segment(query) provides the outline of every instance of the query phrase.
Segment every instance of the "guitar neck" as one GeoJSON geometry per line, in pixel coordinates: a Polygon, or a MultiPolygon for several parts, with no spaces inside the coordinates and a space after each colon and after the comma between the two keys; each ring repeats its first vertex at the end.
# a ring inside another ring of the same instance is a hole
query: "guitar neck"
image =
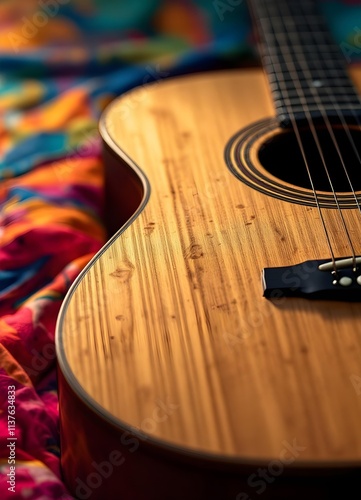
{"type": "Polygon", "coordinates": [[[277,115],[281,125],[288,126],[291,120],[302,121],[309,118],[321,118],[326,115],[330,118],[343,117],[348,120],[357,120],[361,118],[361,103],[360,98],[348,75],[344,56],[332,37],[315,0],[251,0],[250,6],[257,24],[261,40],[261,49],[264,67],[269,78],[277,115]]]}

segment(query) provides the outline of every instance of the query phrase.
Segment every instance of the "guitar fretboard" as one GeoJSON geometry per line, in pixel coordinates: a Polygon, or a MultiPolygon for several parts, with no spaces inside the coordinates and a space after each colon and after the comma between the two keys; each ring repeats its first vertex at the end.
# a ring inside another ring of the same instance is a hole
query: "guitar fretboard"
{"type": "Polygon", "coordinates": [[[291,117],[301,121],[309,116],[322,118],[325,114],[329,117],[343,116],[348,119],[361,119],[361,100],[353,84],[348,77],[345,59],[340,49],[335,43],[321,14],[316,0],[253,0],[250,2],[258,25],[263,47],[263,63],[269,79],[277,113],[281,125],[288,126],[291,117]]]}

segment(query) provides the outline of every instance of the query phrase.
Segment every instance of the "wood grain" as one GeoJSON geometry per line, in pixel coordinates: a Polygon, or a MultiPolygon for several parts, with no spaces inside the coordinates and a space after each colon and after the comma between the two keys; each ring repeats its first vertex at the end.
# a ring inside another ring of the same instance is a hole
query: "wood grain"
{"type": "MultiPolygon", "coordinates": [[[[263,195],[240,182],[227,170],[223,157],[225,144],[234,133],[253,122],[274,115],[270,94],[262,71],[251,70],[180,78],[136,90],[116,101],[108,110],[101,125],[101,132],[107,145],[136,171],[143,196],[137,212],[130,221],[106,247],[79,281],[64,304],[58,326],[57,345],[60,367],[67,381],[83,401],[107,421],[124,429],[139,428],[150,441],[182,451],[213,455],[241,463],[251,459],[263,461],[279,457],[287,443],[297,442],[302,448],[297,463],[340,465],[361,464],[361,390],[357,383],[361,374],[361,308],[359,304],[285,299],[270,301],[263,298],[260,274],[263,267],[297,264],[308,259],[327,258],[329,252],[322,235],[317,209],[288,203],[263,195]],[[143,168],[146,178],[138,171],[133,162],[143,168]]],[[[334,210],[326,210],[326,216],[338,256],[348,255],[334,210]]],[[[356,251],[361,254],[358,213],[347,209],[345,216],[356,242],[356,251]]],[[[361,82],[360,72],[353,71],[354,80],[361,82]]]]}

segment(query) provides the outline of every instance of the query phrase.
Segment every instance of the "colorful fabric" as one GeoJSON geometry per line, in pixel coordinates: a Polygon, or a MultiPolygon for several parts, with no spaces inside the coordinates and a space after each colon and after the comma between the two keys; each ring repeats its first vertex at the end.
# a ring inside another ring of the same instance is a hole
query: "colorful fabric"
{"type": "MultiPolygon", "coordinates": [[[[103,191],[103,170],[97,124],[101,111],[114,97],[146,80],[150,82],[181,73],[238,65],[242,59],[254,56],[245,1],[167,0],[3,0],[0,4],[0,272],[0,494],[2,499],[70,499],[60,475],[57,394],[54,340],[55,323],[61,302],[74,279],[105,241],[105,233],[102,223],[103,191]],[[15,485],[12,463],[16,459],[15,485]]],[[[342,49],[351,61],[361,58],[361,32],[354,19],[361,19],[361,2],[324,2],[323,6],[342,49]]]]}

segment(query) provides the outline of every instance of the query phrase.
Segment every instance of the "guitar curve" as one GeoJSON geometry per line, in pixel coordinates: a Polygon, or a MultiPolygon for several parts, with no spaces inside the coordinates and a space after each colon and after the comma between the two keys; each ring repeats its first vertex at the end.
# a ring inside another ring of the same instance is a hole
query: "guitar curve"
{"type": "MultiPolygon", "coordinates": [[[[357,304],[275,297],[268,301],[262,296],[261,269],[267,266],[293,265],[307,259],[328,256],[325,244],[315,239],[320,227],[316,209],[275,199],[247,187],[228,171],[222,154],[229,137],[250,124],[274,117],[274,110],[265,77],[260,69],[185,77],[134,90],[108,107],[100,127],[113,174],[117,162],[122,181],[118,192],[116,178],[109,178],[112,196],[112,229],[119,221],[124,225],[76,281],[62,308],[57,328],[63,468],[70,490],[80,496],[134,499],[227,498],[245,499],[272,482],[272,492],[265,488],[264,498],[281,498],[296,476],[302,477],[301,499],[311,486],[322,498],[324,483],[331,473],[347,478],[361,467],[361,436],[359,430],[361,403],[357,383],[360,372],[361,343],[359,339],[361,312],[357,304]],[[131,193],[126,221],[115,216],[121,193],[131,193]],[[258,476],[259,466],[269,468],[269,482],[258,476]],[[144,166],[145,176],[136,165],[144,166]]],[[[354,222],[355,210],[347,210],[347,222],[354,222]]],[[[335,241],[339,255],[344,255],[343,243],[335,241]]],[[[360,85],[360,71],[353,71],[353,78],[360,85]]],[[[329,210],[330,224],[334,224],[334,211],[329,210]]],[[[251,153],[257,163],[257,150],[251,153]]]]}

